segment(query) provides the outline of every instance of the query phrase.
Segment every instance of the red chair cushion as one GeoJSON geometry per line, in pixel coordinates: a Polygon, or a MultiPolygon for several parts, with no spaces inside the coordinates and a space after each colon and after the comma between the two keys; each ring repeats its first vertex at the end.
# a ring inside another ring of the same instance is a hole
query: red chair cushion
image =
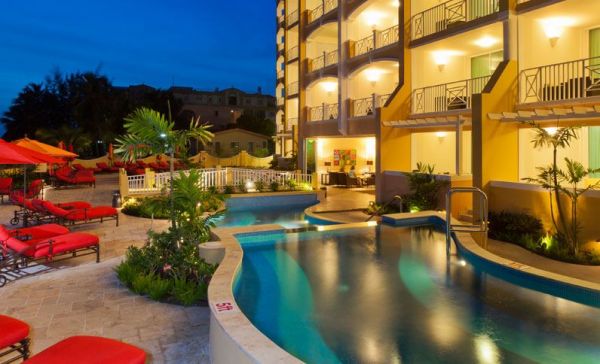
{"type": "MultiPolygon", "coordinates": [[[[57,224],[45,224],[43,225],[25,228],[15,229],[9,232],[12,237],[19,236],[29,236],[33,240],[43,239],[47,239],[53,237],[70,233],[69,229],[61,225],[57,224]]],[[[2,232],[0,227],[0,236],[2,232]]]]}
{"type": "Polygon", "coordinates": [[[65,216],[69,214],[69,211],[54,205],[49,201],[42,201],[42,204],[44,208],[45,209],[51,214],[57,217],[67,217],[65,216]]]}
{"type": "Polygon", "coordinates": [[[99,337],[87,336],[74,336],[59,342],[27,360],[23,363],[32,364],[63,364],[67,363],[90,364],[144,364],[146,359],[146,353],[142,350],[132,345],[111,339],[99,337]]]}
{"type": "Polygon", "coordinates": [[[85,201],[71,201],[73,202],[60,203],[56,203],[55,206],[59,207],[66,210],[81,209],[89,208],[93,206],[89,203],[85,201]]]}
{"type": "Polygon", "coordinates": [[[95,207],[88,209],[87,210],[87,215],[88,219],[92,219],[104,217],[109,217],[114,216],[118,214],[118,212],[115,208],[108,206],[97,206],[99,207],[95,207]]]}
{"type": "Polygon", "coordinates": [[[29,325],[21,321],[4,315],[0,315],[0,349],[16,344],[29,336],[29,325]]]}

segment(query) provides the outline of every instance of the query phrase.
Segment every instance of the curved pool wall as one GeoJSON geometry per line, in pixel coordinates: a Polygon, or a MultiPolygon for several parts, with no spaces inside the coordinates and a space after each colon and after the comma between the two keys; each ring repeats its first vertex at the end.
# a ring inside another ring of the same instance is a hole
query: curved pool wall
{"type": "MultiPolygon", "coordinates": [[[[235,358],[236,362],[298,362],[297,358],[284,351],[250,323],[247,317],[240,312],[233,296],[234,284],[238,284],[238,279],[243,252],[234,234],[252,232],[256,233],[256,229],[244,229],[228,233],[224,240],[227,251],[226,257],[214,277],[209,290],[209,298],[211,310],[211,347],[214,363],[226,363],[235,358]],[[230,300],[238,311],[235,318],[230,317],[225,319],[215,310],[214,303],[224,299],[230,300]]],[[[468,234],[458,234],[455,238],[457,248],[460,254],[475,267],[488,271],[493,275],[505,276],[535,290],[561,297],[568,298],[577,302],[598,307],[600,296],[600,285],[565,277],[521,265],[494,255],[480,248],[468,234]]],[[[390,215],[383,218],[384,223],[396,226],[431,225],[442,230],[445,226],[444,215],[440,213],[424,212],[402,217],[390,215]]],[[[266,233],[270,230],[265,225],[260,230],[266,233]]],[[[284,230],[279,226],[276,230],[280,233],[284,230]]]]}
{"type": "Polygon", "coordinates": [[[275,193],[267,193],[245,194],[233,195],[227,199],[226,204],[227,209],[232,212],[274,208],[295,207],[307,207],[318,203],[318,196],[316,192],[279,192],[275,193]]]}

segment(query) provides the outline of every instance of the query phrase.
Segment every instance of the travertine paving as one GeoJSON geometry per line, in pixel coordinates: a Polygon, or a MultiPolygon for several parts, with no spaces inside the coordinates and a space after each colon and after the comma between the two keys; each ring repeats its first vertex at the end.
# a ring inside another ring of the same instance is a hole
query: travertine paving
{"type": "MultiPolygon", "coordinates": [[[[76,227],[72,230],[98,234],[101,240],[101,263],[96,264],[92,256],[83,257],[53,266],[50,272],[17,280],[0,289],[0,312],[28,322],[32,327],[32,352],[35,353],[69,336],[80,334],[99,335],[124,341],[139,346],[148,352],[151,363],[209,363],[209,311],[207,307],[184,307],[158,303],[131,293],[119,283],[113,270],[120,261],[127,247],[133,245],[140,246],[144,243],[146,232],[151,226],[156,230],[166,228],[166,222],[135,218],[121,215],[118,228],[114,221],[76,227]]],[[[47,199],[57,202],[79,200],[88,201],[95,205],[110,205],[112,198],[111,192],[117,185],[116,176],[105,176],[99,175],[96,188],[78,188],[47,191],[47,199]]],[[[0,210],[0,222],[7,224],[15,206],[1,205],[0,210]]]]}

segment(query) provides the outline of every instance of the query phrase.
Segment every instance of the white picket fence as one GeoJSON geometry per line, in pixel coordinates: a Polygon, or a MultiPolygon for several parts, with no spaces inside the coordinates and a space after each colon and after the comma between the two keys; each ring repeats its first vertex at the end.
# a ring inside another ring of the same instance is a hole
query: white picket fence
{"type": "MultiPolygon", "coordinates": [[[[198,188],[207,189],[212,187],[221,188],[228,186],[234,186],[243,185],[249,182],[256,182],[261,181],[267,185],[276,182],[282,186],[291,181],[298,183],[303,183],[312,184],[312,175],[289,171],[279,171],[264,169],[222,168],[207,168],[198,170],[201,176],[201,182],[198,188]]],[[[170,175],[167,171],[166,173],[155,173],[153,180],[149,180],[146,175],[127,176],[128,182],[128,195],[137,195],[157,193],[169,188],[170,175]]],[[[175,172],[175,179],[179,175],[180,171],[175,172]]],[[[189,170],[182,173],[188,174],[189,170]]]]}

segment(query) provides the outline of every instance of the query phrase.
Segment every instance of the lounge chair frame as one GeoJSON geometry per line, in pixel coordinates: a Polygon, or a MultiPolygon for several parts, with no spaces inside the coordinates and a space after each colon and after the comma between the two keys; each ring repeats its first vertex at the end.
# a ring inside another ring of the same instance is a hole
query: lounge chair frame
{"type": "Polygon", "coordinates": [[[15,362],[19,360],[27,360],[30,355],[30,338],[25,338],[19,342],[10,346],[5,350],[0,352],[0,360],[6,360],[2,357],[11,356],[5,361],[1,361],[0,364],[7,364],[15,362]],[[17,353],[19,355],[12,356],[13,353],[17,353]]]}

